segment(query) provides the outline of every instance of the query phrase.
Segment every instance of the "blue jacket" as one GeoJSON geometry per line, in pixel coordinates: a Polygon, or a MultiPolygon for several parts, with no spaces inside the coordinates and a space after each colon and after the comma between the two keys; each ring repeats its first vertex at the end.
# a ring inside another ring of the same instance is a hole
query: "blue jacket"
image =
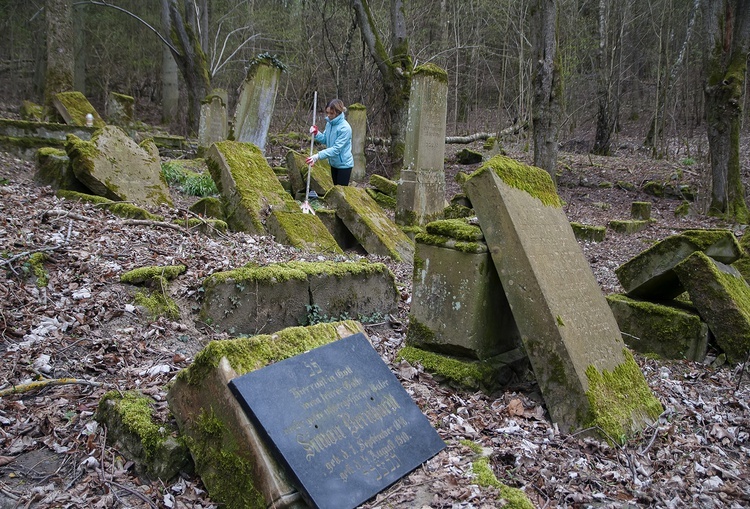
{"type": "Polygon", "coordinates": [[[315,136],[315,140],[326,145],[327,148],[318,152],[319,159],[328,159],[330,165],[335,168],[351,168],[354,164],[352,152],[352,130],[350,125],[345,119],[344,113],[341,113],[332,120],[328,121],[324,131],[319,133],[315,136]]]}

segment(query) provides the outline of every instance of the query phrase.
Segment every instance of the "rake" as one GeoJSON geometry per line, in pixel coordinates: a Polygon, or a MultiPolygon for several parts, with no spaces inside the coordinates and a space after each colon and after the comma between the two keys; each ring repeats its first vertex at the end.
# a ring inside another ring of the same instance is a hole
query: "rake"
{"type": "MultiPolygon", "coordinates": [[[[306,183],[305,200],[301,206],[302,212],[315,215],[313,208],[309,205],[310,189],[310,181],[313,164],[309,164],[308,169],[306,183]]],[[[313,120],[312,125],[315,125],[316,121],[317,90],[314,92],[313,113],[313,120]]],[[[315,135],[311,133],[310,152],[310,158],[313,154],[315,135]]]]}

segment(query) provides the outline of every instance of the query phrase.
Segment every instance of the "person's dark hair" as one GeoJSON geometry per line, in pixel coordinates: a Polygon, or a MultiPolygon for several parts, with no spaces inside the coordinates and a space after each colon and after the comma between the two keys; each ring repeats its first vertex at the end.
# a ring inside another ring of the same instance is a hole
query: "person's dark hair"
{"type": "Polygon", "coordinates": [[[337,114],[343,113],[347,111],[347,109],[341,99],[333,99],[326,105],[326,109],[330,108],[330,109],[334,110],[337,114]]]}

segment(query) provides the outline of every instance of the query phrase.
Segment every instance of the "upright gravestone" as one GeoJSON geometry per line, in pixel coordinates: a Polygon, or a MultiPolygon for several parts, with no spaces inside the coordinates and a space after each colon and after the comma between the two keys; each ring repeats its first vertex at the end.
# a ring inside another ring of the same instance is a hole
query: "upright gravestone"
{"type": "Polygon", "coordinates": [[[361,504],[442,450],[444,443],[363,334],[359,333],[231,380],[229,386],[255,425],[268,439],[277,459],[292,473],[298,487],[310,505],[319,509],[351,509],[361,504]]]}
{"type": "Polygon", "coordinates": [[[354,165],[352,170],[351,179],[354,182],[364,182],[366,175],[365,141],[366,137],[367,113],[366,107],[358,102],[349,106],[347,110],[347,120],[352,129],[352,153],[354,160],[354,165]]]}
{"type": "Polygon", "coordinates": [[[447,73],[436,65],[426,64],[416,68],[412,78],[405,145],[404,161],[397,193],[396,222],[403,225],[423,225],[441,218],[445,205],[445,179],[444,166],[447,102],[447,73]]]}
{"type": "Polygon", "coordinates": [[[253,60],[248,70],[246,78],[242,85],[235,112],[234,123],[234,136],[237,141],[254,143],[264,153],[267,136],[273,112],[281,73],[284,66],[274,58],[269,56],[262,56],[253,60]]]}
{"type": "Polygon", "coordinates": [[[213,143],[223,141],[228,138],[227,109],[227,95],[225,91],[217,89],[205,98],[201,106],[198,139],[199,147],[208,148],[213,143]]]}
{"type": "Polygon", "coordinates": [[[114,92],[108,94],[106,107],[108,120],[112,124],[120,126],[126,126],[132,123],[134,119],[134,97],[114,92]]]}
{"type": "Polygon", "coordinates": [[[661,405],[651,392],[638,366],[624,344],[617,323],[577,242],[551,178],[544,170],[524,165],[504,156],[496,156],[471,176],[464,185],[478,218],[494,264],[509,302],[524,345],[552,419],[564,430],[597,427],[613,439],[620,440],[642,428],[662,412],[661,405]]]}

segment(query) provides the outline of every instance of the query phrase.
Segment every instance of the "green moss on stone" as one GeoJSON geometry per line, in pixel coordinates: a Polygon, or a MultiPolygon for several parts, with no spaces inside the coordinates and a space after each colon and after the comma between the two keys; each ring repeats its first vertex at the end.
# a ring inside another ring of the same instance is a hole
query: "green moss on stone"
{"type": "Polygon", "coordinates": [[[162,277],[168,280],[172,280],[186,271],[186,267],[183,265],[174,265],[170,266],[146,266],[131,270],[125,273],[120,276],[120,282],[130,284],[141,284],[147,282],[156,277],[162,277]]]}
{"type": "Polygon", "coordinates": [[[59,190],[55,193],[57,197],[66,199],[72,201],[77,201],[98,205],[115,203],[111,200],[104,197],[66,190],[59,190]]]}
{"type": "Polygon", "coordinates": [[[354,103],[350,105],[349,105],[347,109],[350,110],[365,110],[365,112],[367,108],[362,104],[360,103],[354,103]]]}
{"type": "Polygon", "coordinates": [[[431,222],[427,224],[425,228],[428,234],[440,235],[449,237],[458,240],[473,242],[474,241],[482,240],[484,236],[480,228],[477,226],[469,224],[466,220],[458,219],[448,219],[431,222]]]}
{"type": "Polygon", "coordinates": [[[147,311],[150,317],[154,319],[160,316],[164,316],[170,319],[175,319],[179,317],[179,308],[174,300],[161,291],[155,291],[149,294],[140,291],[135,294],[134,300],[136,305],[144,307],[147,311]]]}
{"type": "Polygon", "coordinates": [[[199,385],[204,378],[217,367],[222,357],[226,357],[239,376],[267,365],[305,352],[328,343],[339,335],[336,328],[343,326],[353,334],[361,331],[357,322],[348,320],[334,323],[321,323],[306,327],[290,327],[273,334],[259,335],[251,337],[217,341],[212,341],[197,355],[190,367],[180,372],[178,376],[191,385],[199,385]]]}
{"type": "Polygon", "coordinates": [[[165,218],[161,216],[153,214],[146,210],[130,203],[118,202],[112,202],[106,206],[107,210],[121,217],[131,219],[136,219],[152,221],[161,221],[165,218]]]}
{"type": "Polygon", "coordinates": [[[508,509],[534,509],[534,506],[526,494],[521,489],[509,487],[498,480],[492,470],[489,462],[489,458],[482,457],[473,462],[472,469],[476,477],[476,481],[478,485],[486,487],[493,487],[498,489],[500,493],[500,498],[504,499],[506,503],[502,507],[508,509]]]}
{"type": "Polygon", "coordinates": [[[638,423],[645,421],[655,421],[663,411],[662,405],[653,394],[630,351],[623,349],[625,361],[610,372],[605,370],[601,372],[593,366],[589,366],[586,371],[588,383],[587,396],[590,408],[586,425],[597,427],[609,438],[621,444],[625,442],[626,438],[639,429],[638,423]]]}
{"type": "Polygon", "coordinates": [[[502,155],[498,155],[491,159],[468,178],[472,178],[486,171],[493,171],[506,185],[526,192],[541,201],[544,205],[558,208],[562,208],[562,203],[556,191],[555,185],[550,175],[542,169],[524,164],[502,155]]]}
{"type": "Polygon", "coordinates": [[[137,436],[142,446],[147,460],[152,460],[157,454],[158,449],[169,436],[164,427],[154,422],[153,415],[152,400],[138,392],[130,391],[125,392],[115,391],[110,391],[101,398],[98,405],[96,418],[99,422],[104,420],[104,416],[110,412],[109,406],[113,405],[120,418],[124,432],[137,436]]]}
{"type": "Polygon", "coordinates": [[[44,267],[44,262],[49,258],[44,252],[37,252],[30,255],[28,262],[32,271],[36,278],[36,286],[40,288],[47,287],[49,280],[49,276],[44,267]]]}
{"type": "Polygon", "coordinates": [[[570,224],[576,238],[577,239],[586,241],[599,242],[603,241],[606,235],[606,228],[602,226],[596,226],[586,225],[572,221],[570,224]]]}
{"type": "Polygon", "coordinates": [[[413,78],[419,75],[425,75],[430,76],[443,83],[447,84],[448,80],[448,75],[446,71],[438,66],[430,63],[426,63],[418,66],[413,70],[412,78],[413,78]]]}
{"type": "Polygon", "coordinates": [[[82,126],[86,126],[86,115],[91,113],[94,118],[94,127],[102,127],[106,124],[83,94],[77,91],[69,91],[56,94],[56,98],[63,104],[71,117],[74,125],[82,126]]]}
{"type": "Polygon", "coordinates": [[[394,181],[382,176],[376,174],[372,174],[369,180],[369,184],[381,192],[392,197],[396,197],[397,193],[397,188],[398,184],[394,181]]]}
{"type": "Polygon", "coordinates": [[[608,223],[609,228],[616,232],[626,234],[631,234],[639,232],[643,230],[651,224],[652,220],[613,220],[608,223]]]}
{"type": "MultiPolygon", "coordinates": [[[[398,357],[405,360],[411,364],[420,364],[428,371],[439,375],[461,386],[473,389],[492,385],[492,381],[495,370],[489,363],[481,361],[469,361],[431,352],[407,345],[399,351],[398,357]]],[[[409,325],[409,330],[412,330],[412,319],[409,325]]],[[[423,330],[414,334],[426,334],[423,330]]]]}

